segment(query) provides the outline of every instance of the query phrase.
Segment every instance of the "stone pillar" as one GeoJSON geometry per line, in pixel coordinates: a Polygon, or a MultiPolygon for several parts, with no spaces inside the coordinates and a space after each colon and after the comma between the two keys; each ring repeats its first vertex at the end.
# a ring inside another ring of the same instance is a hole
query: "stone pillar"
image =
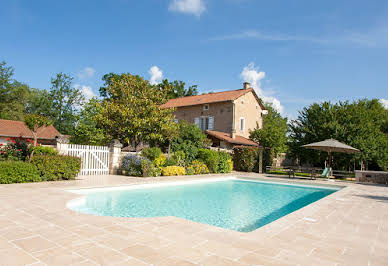
{"type": "Polygon", "coordinates": [[[259,173],[262,174],[263,172],[263,150],[261,147],[259,150],[259,173]]]}
{"type": "Polygon", "coordinates": [[[110,158],[109,169],[109,173],[112,174],[117,174],[117,172],[120,166],[120,160],[121,148],[124,146],[118,141],[120,140],[114,139],[109,145],[110,158]]]}

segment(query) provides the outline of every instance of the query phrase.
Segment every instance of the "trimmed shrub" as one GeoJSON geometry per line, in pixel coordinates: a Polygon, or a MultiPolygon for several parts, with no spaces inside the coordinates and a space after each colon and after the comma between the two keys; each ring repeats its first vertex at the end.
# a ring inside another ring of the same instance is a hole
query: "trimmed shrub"
{"type": "Polygon", "coordinates": [[[139,157],[135,155],[130,154],[125,156],[124,157],[122,160],[121,169],[126,171],[126,175],[133,176],[142,176],[142,167],[141,163],[142,159],[145,159],[143,157],[139,157]]]}
{"type": "Polygon", "coordinates": [[[143,159],[141,160],[141,164],[142,176],[145,177],[151,177],[160,176],[161,172],[161,170],[154,166],[153,162],[147,159],[143,159]]]}
{"type": "Polygon", "coordinates": [[[157,158],[161,156],[162,154],[162,152],[160,148],[156,147],[151,147],[153,148],[146,148],[142,150],[141,155],[146,158],[150,160],[152,162],[157,158]]]}
{"type": "Polygon", "coordinates": [[[0,183],[3,184],[18,183],[33,182],[37,182],[42,181],[40,174],[40,172],[35,165],[29,163],[17,161],[4,161],[0,163],[0,183]]]}
{"type": "Polygon", "coordinates": [[[175,176],[186,175],[186,171],[184,167],[176,166],[168,166],[163,168],[162,169],[162,175],[165,176],[175,176]]]}
{"type": "Polygon", "coordinates": [[[36,146],[32,148],[34,152],[34,155],[58,155],[58,153],[55,149],[51,147],[40,146],[36,146]]]}
{"type": "Polygon", "coordinates": [[[255,147],[239,146],[233,149],[234,153],[233,156],[233,160],[234,168],[238,171],[252,172],[254,169],[257,163],[258,153],[259,149],[255,147]]]}
{"type": "Polygon", "coordinates": [[[207,166],[202,162],[198,160],[194,160],[191,165],[189,165],[186,169],[187,174],[190,175],[196,175],[205,174],[209,174],[209,170],[207,166]]]}
{"type": "Polygon", "coordinates": [[[220,161],[219,153],[217,151],[206,149],[200,149],[198,153],[198,159],[206,164],[210,172],[214,173],[218,173],[219,169],[219,165],[220,161]]]}
{"type": "Polygon", "coordinates": [[[49,181],[74,179],[80,171],[81,167],[81,159],[77,157],[66,156],[62,155],[39,155],[32,158],[31,163],[37,167],[41,174],[42,180],[49,181]]]}
{"type": "Polygon", "coordinates": [[[229,173],[233,170],[233,166],[232,157],[229,153],[223,152],[219,152],[218,154],[219,158],[218,173],[229,173]]]}

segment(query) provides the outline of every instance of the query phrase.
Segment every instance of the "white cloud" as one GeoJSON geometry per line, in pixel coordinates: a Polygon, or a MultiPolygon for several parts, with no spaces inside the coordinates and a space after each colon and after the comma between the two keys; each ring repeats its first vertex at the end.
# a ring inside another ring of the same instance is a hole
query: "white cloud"
{"type": "Polygon", "coordinates": [[[179,12],[189,14],[193,14],[199,17],[206,9],[206,7],[203,1],[204,0],[173,0],[170,2],[169,9],[170,11],[179,12]]]}
{"type": "Polygon", "coordinates": [[[284,109],[285,108],[281,105],[279,100],[272,96],[268,95],[268,92],[264,91],[261,87],[261,82],[265,77],[265,72],[261,71],[259,71],[259,68],[255,66],[253,62],[247,65],[249,66],[244,67],[243,70],[240,75],[241,79],[245,82],[249,82],[259,97],[265,102],[271,103],[275,109],[279,111],[281,113],[283,113],[284,109]]]}
{"type": "Polygon", "coordinates": [[[83,85],[77,84],[76,84],[73,86],[77,89],[81,90],[81,91],[84,96],[86,100],[89,100],[94,97],[97,97],[97,95],[95,94],[90,86],[83,85]]]}
{"type": "Polygon", "coordinates": [[[380,101],[385,108],[388,109],[388,99],[380,99],[380,101]]]}
{"type": "Polygon", "coordinates": [[[77,76],[78,76],[78,78],[82,80],[83,79],[88,79],[94,76],[95,72],[95,69],[94,69],[90,67],[85,67],[84,69],[79,72],[77,76]]]}
{"type": "Polygon", "coordinates": [[[162,70],[158,69],[160,68],[156,66],[152,66],[149,71],[148,73],[150,74],[150,83],[151,85],[155,85],[161,82],[163,77],[163,73],[162,70]]]}

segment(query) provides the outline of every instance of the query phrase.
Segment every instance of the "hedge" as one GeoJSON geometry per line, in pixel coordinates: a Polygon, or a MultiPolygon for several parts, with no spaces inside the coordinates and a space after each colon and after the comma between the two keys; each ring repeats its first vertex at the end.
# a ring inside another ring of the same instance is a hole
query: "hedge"
{"type": "Polygon", "coordinates": [[[252,172],[255,168],[257,166],[259,149],[255,147],[243,146],[238,146],[233,149],[234,152],[233,157],[233,165],[235,170],[239,171],[252,172]]]}
{"type": "Polygon", "coordinates": [[[31,164],[35,165],[40,172],[43,181],[47,181],[66,180],[73,179],[77,176],[80,171],[81,167],[81,159],[77,157],[66,156],[62,155],[40,155],[32,157],[31,164]]]}
{"type": "Polygon", "coordinates": [[[37,182],[42,181],[39,171],[36,166],[29,163],[18,161],[2,161],[0,164],[0,183],[3,184],[18,183],[33,182],[37,182]]]}

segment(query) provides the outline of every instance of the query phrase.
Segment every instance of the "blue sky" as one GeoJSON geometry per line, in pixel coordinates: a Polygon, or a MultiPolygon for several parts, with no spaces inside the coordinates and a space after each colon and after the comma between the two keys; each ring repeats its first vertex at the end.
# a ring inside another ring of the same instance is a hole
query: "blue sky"
{"type": "Polygon", "coordinates": [[[74,83],[89,95],[98,93],[102,75],[109,72],[138,74],[157,82],[161,76],[170,80],[182,80],[191,85],[197,84],[201,92],[216,91],[241,88],[244,80],[250,81],[264,99],[276,103],[288,117],[295,117],[300,109],[316,101],[329,100],[333,101],[365,98],[388,99],[388,1],[332,0],[321,1],[301,0],[286,1],[234,0],[89,0],[46,1],[40,0],[0,0],[0,15],[2,19],[2,31],[0,39],[0,59],[15,67],[15,78],[37,88],[50,88],[50,78],[58,72],[70,73],[75,78],[74,83]]]}

